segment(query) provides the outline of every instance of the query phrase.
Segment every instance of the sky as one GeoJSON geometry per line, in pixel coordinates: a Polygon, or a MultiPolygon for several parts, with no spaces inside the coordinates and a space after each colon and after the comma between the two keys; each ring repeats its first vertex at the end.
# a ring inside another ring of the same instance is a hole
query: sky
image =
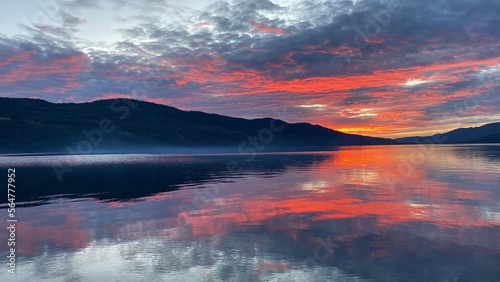
{"type": "Polygon", "coordinates": [[[185,110],[195,110],[246,118],[275,117],[291,122],[308,122],[350,133],[384,137],[400,137],[429,134],[500,121],[500,0],[426,0],[414,1],[392,0],[233,0],[142,0],[20,0],[6,4],[0,11],[0,96],[38,98],[54,102],[85,102],[103,99],[126,97],[169,105],[185,110]]]}

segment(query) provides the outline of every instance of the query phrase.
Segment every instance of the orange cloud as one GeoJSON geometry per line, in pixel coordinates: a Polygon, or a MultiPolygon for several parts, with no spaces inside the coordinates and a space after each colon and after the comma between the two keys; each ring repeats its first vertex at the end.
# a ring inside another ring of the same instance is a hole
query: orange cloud
{"type": "Polygon", "coordinates": [[[41,81],[38,91],[42,91],[45,93],[64,93],[68,90],[83,86],[83,84],[79,79],[79,75],[84,72],[89,70],[90,64],[90,58],[84,53],[79,53],[68,55],[65,54],[55,55],[46,59],[41,59],[33,57],[37,52],[33,50],[16,53],[0,65],[7,70],[4,74],[0,75],[0,83],[6,85],[14,85],[13,91],[17,91],[16,87],[23,86],[21,82],[28,81],[41,81]],[[60,86],[53,86],[49,84],[54,80],[60,82],[60,86]]]}
{"type": "MultiPolygon", "coordinates": [[[[471,71],[477,72],[500,64],[500,57],[478,60],[465,60],[457,62],[443,63],[395,69],[379,70],[366,74],[357,74],[338,76],[312,76],[304,78],[286,79],[307,71],[304,66],[294,60],[296,53],[291,51],[283,56],[279,62],[267,63],[265,69],[244,69],[237,66],[227,67],[231,64],[224,57],[215,54],[197,57],[179,57],[170,59],[168,64],[188,69],[188,71],[170,76],[177,81],[175,87],[180,88],[191,81],[197,92],[210,94],[214,97],[223,97],[227,99],[243,99],[247,95],[256,95],[261,99],[269,99],[269,95],[288,95],[282,103],[291,107],[297,107],[297,101],[306,99],[308,104],[326,105],[321,111],[310,108],[302,108],[310,112],[290,121],[307,121],[351,133],[390,137],[406,132],[410,134],[423,127],[430,128],[428,122],[424,121],[423,108],[456,99],[466,98],[488,89],[489,85],[466,87],[450,92],[447,84],[459,82],[470,76],[471,71]],[[367,102],[360,101],[348,104],[346,100],[355,96],[352,92],[362,90],[367,102]],[[371,109],[370,115],[345,116],[346,110],[353,112],[363,111],[367,108],[371,109]],[[401,105],[407,107],[401,111],[401,105]],[[281,78],[276,77],[277,72],[281,78]]],[[[359,50],[349,48],[342,46],[334,48],[323,48],[319,45],[311,45],[302,48],[301,52],[305,54],[319,52],[327,53],[337,56],[358,54],[359,50]]],[[[433,132],[445,130],[442,128],[435,128],[433,132]]],[[[222,104],[218,109],[224,109],[222,104]]],[[[251,108],[253,103],[248,103],[251,108]]]]}
{"type": "Polygon", "coordinates": [[[285,33],[285,31],[281,28],[277,27],[279,28],[272,27],[259,23],[255,23],[251,25],[254,31],[260,32],[263,33],[271,33],[280,35],[284,35],[285,33]]]}

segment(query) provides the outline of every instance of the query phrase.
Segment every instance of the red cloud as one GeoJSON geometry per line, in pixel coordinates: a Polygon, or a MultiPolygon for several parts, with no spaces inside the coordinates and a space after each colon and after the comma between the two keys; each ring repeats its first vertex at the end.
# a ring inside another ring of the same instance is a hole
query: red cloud
{"type": "MultiPolygon", "coordinates": [[[[222,56],[217,55],[194,57],[179,57],[171,59],[168,63],[188,71],[173,74],[169,77],[177,82],[170,87],[183,88],[189,81],[198,93],[206,93],[224,100],[232,99],[245,100],[245,104],[250,108],[256,105],[243,96],[254,95],[258,101],[271,99],[282,99],[281,103],[295,109],[298,105],[297,101],[307,100],[307,104],[326,105],[322,108],[301,108],[302,115],[290,121],[294,122],[305,121],[352,133],[381,136],[398,136],[402,132],[415,133],[420,126],[436,132],[440,129],[430,127],[429,122],[418,118],[425,118],[422,108],[457,99],[467,98],[487,89],[490,85],[464,87],[457,90],[448,89],[447,84],[459,82],[469,78],[472,71],[476,72],[500,64],[500,57],[478,60],[465,60],[457,62],[445,62],[429,65],[392,69],[384,69],[365,74],[356,74],[340,76],[314,76],[298,79],[286,79],[286,77],[305,72],[304,66],[295,61],[294,52],[288,52],[279,62],[266,64],[266,69],[248,69],[232,65],[222,56]],[[357,101],[346,105],[345,100],[353,97],[352,91],[371,90],[362,92],[367,101],[357,101]],[[340,110],[347,110],[359,114],[342,115],[340,110]],[[283,78],[277,78],[274,74],[279,71],[283,78]],[[407,105],[403,112],[399,106],[407,105]],[[367,109],[371,110],[366,113],[362,113],[367,109]],[[342,109],[334,110],[330,107],[342,109]]],[[[305,53],[324,52],[337,56],[357,54],[357,50],[341,46],[336,48],[321,48],[321,46],[311,45],[302,48],[299,52],[305,53]]],[[[216,108],[223,113],[225,109],[231,114],[231,110],[225,108],[224,102],[216,108]]],[[[190,105],[181,101],[173,101],[171,105],[190,105]]],[[[271,101],[269,107],[275,104],[271,101]]]]}
{"type": "Polygon", "coordinates": [[[8,57],[0,66],[8,70],[0,76],[0,83],[4,85],[11,85],[14,93],[25,87],[23,82],[28,81],[41,81],[38,91],[50,93],[64,93],[68,90],[80,87],[84,84],[79,80],[79,75],[89,70],[90,66],[90,59],[85,53],[81,52],[70,54],[54,54],[47,57],[40,55],[35,50],[19,51],[8,57]],[[49,84],[56,81],[56,85],[49,84]]]}
{"type": "Polygon", "coordinates": [[[253,23],[252,26],[253,30],[258,32],[265,33],[271,33],[280,35],[284,35],[285,33],[285,31],[281,28],[277,27],[279,28],[272,27],[259,23],[253,23]]]}

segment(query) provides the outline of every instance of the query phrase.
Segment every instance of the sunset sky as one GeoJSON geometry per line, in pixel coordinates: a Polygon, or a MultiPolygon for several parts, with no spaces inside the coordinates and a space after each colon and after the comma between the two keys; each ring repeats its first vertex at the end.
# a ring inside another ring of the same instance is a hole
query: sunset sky
{"type": "Polygon", "coordinates": [[[476,126],[500,120],[500,0],[426,0],[414,1],[392,0],[317,0],[263,0],[229,1],[189,0],[38,0],[20,0],[3,4],[0,14],[0,97],[33,97],[55,102],[83,102],[109,98],[127,97],[169,105],[185,110],[195,110],[247,118],[270,117],[282,118],[290,122],[308,122],[347,132],[386,137],[395,137],[442,132],[459,127],[476,126]]]}

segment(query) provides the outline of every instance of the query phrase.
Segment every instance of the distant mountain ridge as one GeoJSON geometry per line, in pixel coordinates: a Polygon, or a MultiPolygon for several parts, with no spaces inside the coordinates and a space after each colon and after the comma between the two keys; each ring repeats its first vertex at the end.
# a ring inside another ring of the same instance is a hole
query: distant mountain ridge
{"type": "Polygon", "coordinates": [[[478,127],[462,128],[456,129],[446,133],[431,135],[433,136],[421,136],[401,138],[395,139],[397,142],[406,144],[425,143],[430,140],[434,140],[434,143],[451,144],[495,143],[500,143],[500,122],[496,123],[492,123],[488,124],[478,127]]]}
{"type": "Polygon", "coordinates": [[[43,153],[48,152],[65,153],[132,152],[206,152],[206,149],[214,149],[223,152],[255,153],[256,152],[298,150],[326,150],[336,146],[349,145],[379,145],[396,144],[394,140],[349,134],[306,123],[288,123],[280,120],[269,118],[254,119],[250,120],[194,111],[183,111],[173,107],[135,100],[123,99],[100,100],[86,103],[73,103],[55,104],[43,100],[24,98],[0,98],[0,153],[43,153]]]}

